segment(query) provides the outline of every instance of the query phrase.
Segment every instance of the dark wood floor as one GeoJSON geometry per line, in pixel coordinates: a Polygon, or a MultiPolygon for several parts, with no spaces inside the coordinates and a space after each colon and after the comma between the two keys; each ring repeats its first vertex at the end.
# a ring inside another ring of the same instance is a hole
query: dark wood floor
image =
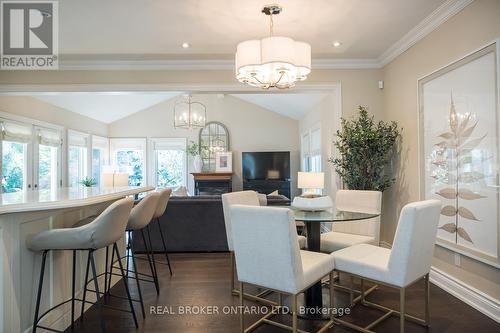
{"type": "MultiPolygon", "coordinates": [[[[130,314],[105,309],[103,313],[107,326],[107,332],[146,332],[150,333],[165,332],[195,332],[226,333],[239,331],[239,315],[226,314],[154,314],[150,313],[151,306],[171,307],[177,313],[180,306],[217,306],[221,313],[225,306],[238,306],[238,298],[230,295],[230,264],[229,255],[225,253],[216,253],[212,254],[172,254],[171,258],[174,275],[170,277],[167,266],[158,265],[161,291],[157,297],[153,284],[143,283],[143,292],[146,309],[146,319],[141,318],[139,308],[135,307],[139,316],[139,330],[134,327],[130,314]]],[[[465,333],[500,332],[500,325],[437,287],[431,285],[431,327],[427,329],[410,322],[406,323],[406,332],[465,333]]],[[[423,308],[423,283],[418,283],[407,290],[407,308],[409,313],[421,316],[423,308]]],[[[399,302],[399,292],[382,286],[368,297],[368,299],[397,309],[399,302]]],[[[84,322],[78,324],[74,332],[99,333],[98,312],[94,307],[87,312],[84,322]]],[[[342,318],[361,324],[368,323],[382,313],[356,305],[351,315],[342,318]]],[[[374,328],[378,332],[399,332],[399,318],[391,317],[374,328]]],[[[322,322],[300,320],[298,327],[309,331],[320,327],[322,322]]],[[[254,331],[257,333],[288,332],[275,327],[263,326],[254,331]]],[[[327,332],[352,332],[347,329],[335,326],[327,332]]],[[[121,283],[113,288],[112,293],[124,294],[121,283]]],[[[345,293],[339,292],[335,296],[341,304],[346,298],[345,293]]],[[[245,317],[247,325],[259,316],[249,315],[245,317]]],[[[276,317],[284,323],[289,323],[291,319],[287,316],[276,317]]],[[[112,305],[125,306],[124,301],[114,300],[112,305]]],[[[144,262],[139,265],[142,270],[148,269],[144,262]]],[[[130,286],[135,296],[135,284],[131,282],[130,286]]],[[[256,303],[247,302],[248,306],[256,303]]]]}

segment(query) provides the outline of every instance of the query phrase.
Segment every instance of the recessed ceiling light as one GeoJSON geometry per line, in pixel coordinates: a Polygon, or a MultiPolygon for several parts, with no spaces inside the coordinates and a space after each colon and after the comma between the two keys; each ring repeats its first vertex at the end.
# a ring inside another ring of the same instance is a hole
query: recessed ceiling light
{"type": "Polygon", "coordinates": [[[339,41],[335,41],[334,43],[333,41],[333,46],[336,47],[338,47],[342,45],[343,44],[339,41]]]}
{"type": "Polygon", "coordinates": [[[181,44],[182,48],[189,48],[191,45],[189,43],[185,42],[181,44]]]}

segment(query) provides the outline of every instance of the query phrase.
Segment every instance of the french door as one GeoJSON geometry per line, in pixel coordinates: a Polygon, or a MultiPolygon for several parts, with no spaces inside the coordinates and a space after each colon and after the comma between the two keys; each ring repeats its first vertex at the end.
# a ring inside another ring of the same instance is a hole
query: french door
{"type": "Polygon", "coordinates": [[[62,140],[61,130],[57,129],[47,128],[30,124],[3,119],[0,119],[1,131],[0,137],[1,141],[0,150],[1,162],[1,167],[0,171],[1,181],[0,192],[5,193],[43,189],[53,189],[62,186],[61,162],[62,140]]]}

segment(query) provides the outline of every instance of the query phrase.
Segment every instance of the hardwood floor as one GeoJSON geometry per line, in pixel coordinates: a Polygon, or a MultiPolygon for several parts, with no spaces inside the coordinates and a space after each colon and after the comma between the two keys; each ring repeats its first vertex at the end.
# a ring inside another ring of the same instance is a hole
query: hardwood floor
{"type": "MultiPolygon", "coordinates": [[[[142,319],[139,306],[136,306],[140,328],[135,328],[130,314],[105,309],[102,313],[106,321],[107,332],[145,332],[149,333],[170,332],[192,333],[196,332],[219,333],[239,332],[239,314],[222,314],[225,306],[238,306],[238,298],[230,295],[230,262],[228,253],[214,253],[210,254],[172,254],[171,258],[174,275],[170,277],[167,266],[158,265],[161,291],[158,297],[152,283],[142,283],[142,289],[146,310],[146,319],[142,319]],[[212,306],[211,311],[216,306],[220,314],[179,314],[180,309],[188,310],[187,306],[212,306]],[[163,309],[163,314],[158,313],[158,306],[163,309]],[[176,313],[165,313],[165,310],[171,310],[176,313]],[[155,307],[156,315],[151,311],[155,307]]],[[[427,329],[407,321],[405,329],[407,333],[431,332],[436,333],[465,333],[500,332],[499,324],[440,289],[431,284],[431,327],[427,329]]],[[[418,283],[408,289],[406,301],[408,313],[423,317],[423,283],[418,283]]],[[[399,303],[399,291],[384,287],[380,287],[367,298],[393,308],[397,308],[399,303]]],[[[99,314],[95,306],[86,313],[83,323],[79,321],[74,332],[85,333],[100,333],[99,314]]],[[[361,324],[367,323],[380,316],[381,312],[360,306],[355,306],[351,315],[342,318],[361,324]]],[[[399,321],[397,317],[391,317],[375,327],[376,332],[399,332],[399,321]]],[[[313,321],[299,320],[299,329],[314,330],[321,326],[321,321],[313,321]]],[[[268,326],[260,326],[255,333],[288,332],[279,328],[268,326]]],[[[346,301],[346,293],[336,291],[336,298],[340,304],[346,301]]],[[[125,295],[121,282],[111,290],[116,294],[125,295]]],[[[334,326],[327,332],[353,332],[345,328],[334,326]]],[[[247,326],[259,317],[255,315],[246,315],[245,319],[247,326]]],[[[112,300],[111,305],[127,306],[124,300],[112,300]]],[[[291,323],[289,316],[276,316],[284,323],[291,323]]],[[[139,269],[147,273],[147,263],[141,261],[139,269]]],[[[137,296],[134,281],[130,281],[130,287],[135,297],[137,296]]],[[[255,303],[247,301],[245,305],[257,305],[255,303]]],[[[164,258],[161,254],[157,254],[158,259],[164,258]]]]}

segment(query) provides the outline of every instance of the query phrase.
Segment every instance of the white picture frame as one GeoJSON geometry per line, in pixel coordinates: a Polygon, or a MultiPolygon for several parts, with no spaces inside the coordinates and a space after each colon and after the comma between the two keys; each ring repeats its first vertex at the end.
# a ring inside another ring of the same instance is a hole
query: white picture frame
{"type": "Polygon", "coordinates": [[[418,80],[420,196],[422,200],[435,198],[443,202],[436,243],[438,245],[496,267],[500,267],[500,190],[498,166],[500,165],[500,141],[499,68],[500,61],[498,40],[418,80]]]}
{"type": "Polygon", "coordinates": [[[232,172],[232,152],[217,152],[216,155],[216,172],[232,172]]]}

